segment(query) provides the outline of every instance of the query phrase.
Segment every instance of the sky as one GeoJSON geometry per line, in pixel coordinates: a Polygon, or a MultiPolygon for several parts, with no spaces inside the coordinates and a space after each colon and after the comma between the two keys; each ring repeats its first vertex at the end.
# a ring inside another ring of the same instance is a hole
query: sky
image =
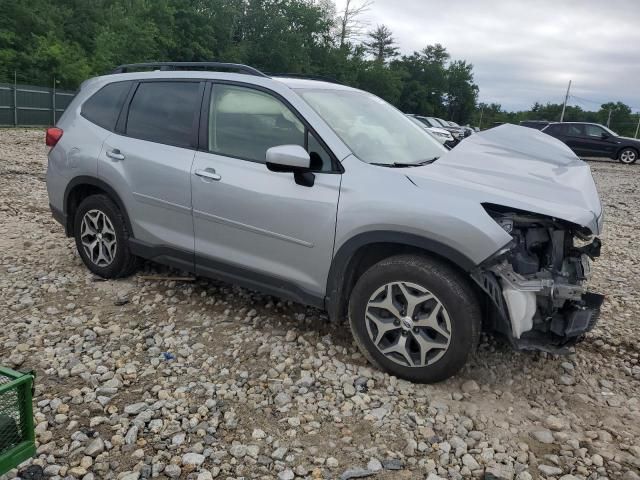
{"type": "MultiPolygon", "coordinates": [[[[474,65],[474,79],[480,90],[479,102],[499,103],[507,110],[527,110],[537,101],[543,103],[562,103],[568,82],[572,82],[570,104],[589,110],[598,110],[601,103],[618,100],[632,106],[634,112],[640,112],[640,0],[375,0],[363,18],[371,28],[383,23],[391,29],[402,54],[409,54],[430,44],[441,43],[454,59],[467,60],[474,65]]],[[[338,11],[342,10],[345,0],[335,0],[338,11]]]]}

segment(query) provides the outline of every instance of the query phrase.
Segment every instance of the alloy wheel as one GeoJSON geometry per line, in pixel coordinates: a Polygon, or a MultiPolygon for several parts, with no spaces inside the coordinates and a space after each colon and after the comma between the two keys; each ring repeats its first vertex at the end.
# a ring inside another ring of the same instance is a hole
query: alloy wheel
{"type": "Polygon", "coordinates": [[[637,155],[635,151],[630,149],[628,149],[621,152],[619,160],[623,163],[628,164],[633,163],[636,159],[637,155]]]}
{"type": "Polygon", "coordinates": [[[93,264],[100,267],[107,267],[112,263],[115,257],[117,248],[117,240],[114,228],[110,220],[106,214],[100,210],[94,209],[86,212],[82,219],[80,237],[85,253],[93,264]]]}
{"type": "Polygon", "coordinates": [[[435,363],[446,353],[451,340],[451,322],[447,311],[439,299],[424,287],[410,282],[394,282],[383,285],[372,294],[367,304],[365,322],[370,339],[379,351],[389,359],[401,365],[411,367],[423,367],[435,363]]]}

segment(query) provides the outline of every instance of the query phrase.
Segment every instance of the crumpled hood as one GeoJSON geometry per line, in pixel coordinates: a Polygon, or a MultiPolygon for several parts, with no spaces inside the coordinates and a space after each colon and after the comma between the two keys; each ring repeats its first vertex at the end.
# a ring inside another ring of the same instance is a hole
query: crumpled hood
{"type": "Polygon", "coordinates": [[[455,148],[442,156],[434,163],[423,167],[409,168],[402,170],[418,187],[429,188],[434,186],[433,182],[444,183],[457,195],[475,196],[480,203],[492,203],[559,218],[588,228],[595,234],[601,233],[602,221],[602,208],[589,166],[578,158],[564,143],[535,129],[506,124],[468,137],[455,148]]]}

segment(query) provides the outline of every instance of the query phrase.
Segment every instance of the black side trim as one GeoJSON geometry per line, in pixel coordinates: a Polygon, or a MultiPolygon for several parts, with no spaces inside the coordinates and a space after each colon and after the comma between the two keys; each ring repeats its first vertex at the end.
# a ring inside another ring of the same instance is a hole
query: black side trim
{"type": "Polygon", "coordinates": [[[275,296],[320,308],[324,307],[324,298],[309,292],[286,280],[256,272],[245,268],[232,265],[186,251],[163,245],[155,246],[136,239],[129,239],[129,245],[133,254],[163,264],[167,265],[205,277],[217,279],[275,296]]]}
{"type": "Polygon", "coordinates": [[[484,317],[486,325],[492,329],[505,335],[513,346],[514,342],[510,317],[508,309],[504,300],[502,288],[496,276],[493,272],[487,271],[479,268],[470,273],[471,277],[486,296],[487,301],[485,305],[486,311],[484,317]]]}
{"type": "Polygon", "coordinates": [[[360,249],[368,245],[379,243],[389,243],[396,244],[400,247],[407,246],[415,247],[432,253],[448,260],[466,272],[470,272],[476,265],[471,259],[449,246],[421,236],[408,233],[389,231],[372,231],[356,235],[343,244],[334,256],[330,269],[327,282],[325,306],[331,318],[339,318],[346,301],[345,294],[342,290],[351,268],[351,261],[360,249]]]}
{"type": "Polygon", "coordinates": [[[260,291],[266,294],[283,298],[307,305],[313,306],[319,308],[324,308],[324,298],[313,294],[284,279],[271,276],[255,272],[251,270],[217,261],[207,257],[196,255],[196,274],[211,278],[215,278],[251,289],[260,291]]]}
{"type": "Polygon", "coordinates": [[[88,185],[97,187],[106,192],[116,204],[123,214],[126,224],[128,232],[133,235],[132,227],[125,207],[119,196],[113,188],[105,182],[97,178],[89,176],[76,176],[68,183],[64,193],[64,209],[63,214],[66,218],[65,230],[68,237],[73,235],[73,219],[69,211],[69,196],[71,192],[75,187],[83,185],[88,185]]]}
{"type": "Polygon", "coordinates": [[[134,255],[141,257],[166,265],[193,273],[195,273],[195,257],[193,252],[191,252],[163,245],[153,245],[134,238],[130,238],[128,243],[131,251],[134,255]]]}

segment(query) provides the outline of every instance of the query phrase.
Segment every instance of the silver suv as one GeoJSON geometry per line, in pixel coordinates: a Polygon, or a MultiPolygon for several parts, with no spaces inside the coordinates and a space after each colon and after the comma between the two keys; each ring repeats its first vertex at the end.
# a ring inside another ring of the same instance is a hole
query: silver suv
{"type": "Polygon", "coordinates": [[[501,332],[515,348],[563,352],[594,326],[603,296],[585,291],[591,257],[599,256],[602,210],[589,167],[560,142],[538,131],[509,124],[472,136],[450,152],[393,106],[369,93],[330,82],[306,79],[271,77],[244,65],[208,63],[164,63],[121,66],[111,74],[87,80],[54,129],[47,130],[48,158],[47,185],[52,214],[75,239],[80,257],[91,272],[112,279],[133,273],[142,257],[207,277],[214,277],[327,310],[332,319],[348,318],[356,343],[370,362],[399,377],[420,382],[437,382],[458,372],[476,345],[482,327],[501,332]]]}

